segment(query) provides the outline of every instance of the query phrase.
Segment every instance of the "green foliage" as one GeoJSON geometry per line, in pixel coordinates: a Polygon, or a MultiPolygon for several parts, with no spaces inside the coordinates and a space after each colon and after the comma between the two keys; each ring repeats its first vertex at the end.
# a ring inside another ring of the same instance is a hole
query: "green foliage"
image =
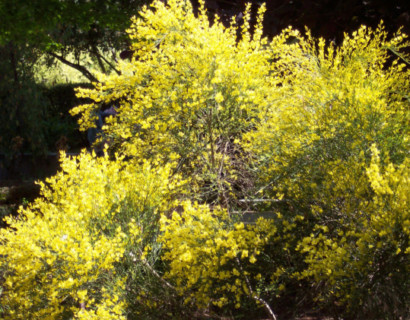
{"type": "MultiPolygon", "coordinates": [[[[78,1],[70,0],[64,1],[52,0],[31,2],[24,0],[13,1],[3,0],[0,6],[0,14],[2,19],[0,44],[11,42],[35,44],[39,49],[55,49],[68,46],[75,46],[79,49],[105,41],[109,41],[106,46],[113,45],[114,33],[125,29],[129,23],[129,18],[137,12],[138,8],[144,2],[135,0],[121,1],[117,0],[100,2],[96,1],[78,1]]],[[[117,33],[117,41],[120,40],[117,33]]]]}
{"type": "Polygon", "coordinates": [[[340,318],[408,318],[410,233],[409,198],[409,81],[408,56],[401,51],[410,45],[400,32],[389,38],[381,25],[376,31],[363,27],[351,35],[338,47],[288,28],[269,42],[262,36],[262,7],[253,36],[249,33],[250,7],[245,14],[243,26],[224,27],[217,21],[211,26],[203,6],[196,17],[187,1],[169,0],[167,6],[160,0],[141,12],[141,18],[134,18],[129,32],[135,56],[129,61],[119,62],[120,75],[101,75],[94,88],[79,90],[79,97],[90,99],[90,103],[74,108],[72,113],[81,115],[80,124],[83,130],[93,126],[95,111],[104,103],[116,103],[119,113],[103,129],[121,156],[109,149],[111,155],[100,158],[85,153],[74,159],[62,158],[63,171],[42,185],[42,197],[22,211],[19,219],[7,218],[11,228],[0,232],[1,271],[4,277],[2,302],[5,318],[84,319],[190,318],[208,316],[251,317],[262,309],[274,320],[279,313],[289,318],[286,308],[293,308],[295,316],[308,306],[340,318]],[[241,223],[242,212],[236,200],[244,196],[253,203],[252,210],[269,210],[271,219],[260,218],[253,224],[241,223]]]}
{"type": "Polygon", "coordinates": [[[58,141],[62,139],[67,142],[67,148],[75,148],[79,149],[84,146],[86,139],[80,133],[75,119],[69,116],[68,110],[82,101],[75,96],[74,90],[79,84],[58,85],[51,88],[46,88],[35,83],[31,78],[23,79],[18,81],[2,82],[0,86],[0,103],[3,107],[3,111],[0,115],[0,121],[2,125],[0,128],[0,148],[6,155],[9,162],[23,152],[32,152],[34,156],[43,156],[49,151],[53,151],[63,148],[58,145],[58,141]]]}
{"type": "Polygon", "coordinates": [[[2,107],[2,111],[0,114],[0,146],[1,150],[11,157],[23,150],[31,151],[39,156],[46,152],[46,139],[44,129],[44,118],[46,110],[49,105],[49,102],[42,92],[41,88],[29,79],[24,79],[20,81],[1,82],[0,87],[0,103],[2,107]]]}
{"type": "Polygon", "coordinates": [[[138,13],[138,9],[144,4],[144,0],[79,1],[73,0],[60,1],[56,0],[40,0],[35,2],[24,0],[3,0],[0,4],[0,19],[2,23],[0,27],[0,45],[6,45],[10,43],[21,47],[24,52],[28,47],[33,48],[78,70],[89,80],[94,80],[93,75],[83,63],[79,61],[83,54],[87,54],[92,57],[101,70],[108,73],[113,70],[110,60],[105,58],[107,54],[114,57],[117,50],[123,50],[127,45],[124,31],[129,25],[130,18],[138,13]]]}
{"type": "Polygon", "coordinates": [[[70,116],[69,111],[70,109],[79,104],[85,101],[76,97],[75,93],[75,89],[79,87],[89,87],[90,85],[86,83],[72,83],[68,84],[58,84],[48,88],[43,86],[43,92],[49,101],[50,105],[47,109],[43,119],[44,127],[46,134],[48,150],[55,150],[64,149],[64,146],[59,146],[59,142],[66,142],[66,148],[72,150],[79,150],[86,145],[86,137],[79,131],[78,127],[77,119],[70,116]]]}
{"type": "MultiPolygon", "coordinates": [[[[51,87],[56,85],[65,84],[76,83],[80,83],[88,81],[78,70],[72,68],[67,65],[49,58],[45,53],[44,55],[40,56],[33,67],[33,72],[34,78],[36,82],[47,87],[51,87]]],[[[91,59],[87,59],[84,55],[78,58],[84,65],[87,60],[87,68],[93,72],[93,66],[95,66],[91,59]]],[[[67,59],[71,60],[74,58],[73,55],[68,54],[67,59]]]]}
{"type": "Polygon", "coordinates": [[[73,148],[79,148],[84,145],[82,135],[78,132],[76,120],[69,116],[68,110],[82,101],[75,97],[74,88],[79,85],[87,87],[87,84],[70,84],[47,87],[37,82],[36,75],[32,74],[37,70],[33,67],[38,61],[39,53],[32,47],[8,45],[0,47],[0,54],[3,58],[0,62],[1,79],[0,84],[0,104],[2,108],[0,115],[0,151],[5,153],[8,161],[7,165],[12,166],[16,156],[23,152],[30,152],[37,156],[42,156],[48,151],[56,151],[56,142],[62,138],[68,140],[68,144],[73,148]]]}

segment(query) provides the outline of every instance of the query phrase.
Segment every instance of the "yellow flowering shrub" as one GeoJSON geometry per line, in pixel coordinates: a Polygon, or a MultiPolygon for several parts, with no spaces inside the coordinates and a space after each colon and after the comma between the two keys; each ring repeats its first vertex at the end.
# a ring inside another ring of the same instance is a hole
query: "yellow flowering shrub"
{"type": "Polygon", "coordinates": [[[271,44],[274,59],[272,74],[283,78],[282,84],[275,89],[281,93],[256,129],[246,134],[246,148],[255,154],[254,168],[258,173],[259,196],[273,200],[267,208],[281,212],[283,221],[288,221],[299,215],[304,216],[304,223],[299,226],[297,233],[288,235],[290,246],[306,255],[303,263],[299,262],[300,256],[295,250],[290,258],[294,261],[294,275],[304,275],[306,280],[316,283],[318,299],[333,310],[339,304],[341,314],[376,316],[383,314],[403,315],[410,287],[406,275],[408,271],[408,199],[409,101],[408,90],[410,83],[409,55],[401,52],[408,47],[407,36],[399,32],[389,38],[381,24],[376,31],[363,26],[351,35],[346,35],[340,47],[312,38],[308,31],[304,37],[298,36],[286,51],[274,46],[275,38],[271,44]],[[371,150],[374,143],[380,151],[380,162],[371,159],[371,150]]]}
{"type": "Polygon", "coordinates": [[[119,75],[100,75],[93,89],[80,89],[78,96],[90,99],[91,103],[73,108],[72,114],[81,115],[80,124],[83,129],[92,128],[96,112],[102,106],[114,104],[118,112],[102,130],[110,143],[110,156],[98,158],[86,153],[71,159],[63,156],[62,171],[42,185],[42,197],[21,211],[18,218],[8,218],[9,229],[0,230],[1,305],[5,319],[82,319],[191,318],[202,315],[255,316],[261,306],[273,320],[277,312],[290,319],[298,314],[297,307],[317,307],[340,318],[406,318],[410,291],[409,276],[409,100],[410,74],[407,36],[399,32],[389,38],[381,25],[375,30],[363,27],[350,35],[338,46],[288,28],[270,41],[262,37],[262,5],[253,33],[250,32],[250,5],[245,13],[242,25],[223,26],[218,19],[210,23],[202,0],[196,17],[189,1],[178,0],[155,1],[133,20],[129,32],[134,55],[131,60],[118,62],[119,75]],[[246,215],[265,210],[270,219],[261,218],[252,223],[244,223],[241,209],[246,208],[246,215]],[[286,314],[286,307],[295,309],[293,314],[286,314]]]}
{"type": "MultiPolygon", "coordinates": [[[[121,151],[130,156],[158,161],[163,164],[170,160],[178,160],[178,170],[191,177],[191,185],[198,200],[225,204],[233,199],[234,188],[241,188],[246,177],[245,157],[239,144],[242,134],[255,126],[261,111],[272,105],[271,92],[279,80],[269,76],[270,69],[267,39],[262,38],[262,15],[265,9],[261,7],[255,33],[250,35],[250,6],[244,16],[244,23],[240,28],[234,23],[227,29],[216,19],[211,26],[202,0],[199,15],[195,18],[190,1],[170,0],[166,5],[161,1],[154,1],[150,8],[146,7],[140,13],[141,18],[135,18],[128,32],[132,42],[131,49],[135,52],[131,61],[121,61],[117,67],[121,71],[121,75],[100,76],[94,89],[81,89],[77,95],[91,99],[93,103],[76,107],[72,110],[72,114],[82,114],[80,124],[84,130],[93,125],[94,113],[102,103],[116,103],[119,113],[105,128],[105,134],[113,139],[121,151]],[[241,33],[241,39],[237,40],[237,33],[241,33]]],[[[287,40],[282,36],[282,45],[287,40]]]]}
{"type": "Polygon", "coordinates": [[[170,180],[170,165],[156,169],[147,163],[137,164],[131,161],[126,163],[120,157],[114,161],[106,157],[98,158],[85,152],[75,158],[63,157],[61,172],[41,184],[41,197],[26,209],[22,209],[18,218],[6,218],[10,228],[0,230],[0,269],[4,280],[1,300],[5,310],[4,319],[66,319],[70,318],[87,319],[125,319],[127,307],[126,288],[130,280],[127,273],[133,271],[128,267],[129,261],[139,259],[146,245],[151,245],[155,240],[160,210],[165,210],[172,202],[172,191],[179,185],[170,180]]]}
{"type": "MultiPolygon", "coordinates": [[[[305,38],[300,36],[284,51],[282,47],[277,47],[274,40],[271,44],[273,57],[278,60],[273,63],[273,76],[282,77],[281,87],[276,87],[275,102],[266,114],[265,118],[255,131],[248,132],[249,149],[257,154],[260,177],[266,181],[265,191],[278,197],[285,192],[287,197],[296,200],[326,190],[330,192],[334,190],[337,198],[343,190],[336,186],[343,173],[354,175],[354,164],[370,158],[370,145],[375,142],[396,161],[401,162],[406,155],[409,143],[406,125],[408,120],[408,105],[409,69],[405,67],[408,62],[404,54],[393,61],[388,61],[389,53],[409,45],[405,43],[406,36],[399,33],[389,41],[381,25],[378,30],[374,31],[363,27],[351,36],[346,35],[343,44],[338,48],[331,44],[326,44],[323,39],[314,40],[308,32],[305,38]],[[279,181],[271,182],[275,177],[280,177],[279,181]],[[347,172],[342,172],[344,168],[349,168],[347,172]]],[[[325,199],[319,199],[325,203],[331,194],[326,194],[325,199]]],[[[359,174],[365,177],[362,169],[359,174]]]]}
{"type": "Polygon", "coordinates": [[[169,262],[169,271],[165,273],[165,277],[172,280],[178,292],[185,297],[185,303],[192,303],[203,308],[210,306],[240,308],[244,301],[251,301],[259,303],[263,301],[255,290],[258,282],[262,277],[260,272],[264,272],[258,266],[258,259],[268,241],[275,233],[275,227],[274,222],[261,218],[253,225],[246,225],[242,222],[234,222],[229,216],[226,210],[215,208],[211,211],[208,205],[198,205],[197,203],[185,202],[181,214],[174,213],[170,219],[162,215],[161,222],[161,228],[163,232],[158,240],[163,243],[163,259],[169,262]]]}
{"type": "Polygon", "coordinates": [[[406,315],[409,295],[408,291],[409,285],[408,275],[410,271],[409,257],[410,249],[409,239],[410,231],[410,174],[409,157],[401,165],[395,166],[390,162],[383,166],[381,162],[377,148],[374,144],[371,148],[373,154],[370,166],[365,170],[373,192],[372,199],[358,204],[354,218],[341,222],[339,228],[333,231],[326,227],[318,228],[314,235],[304,238],[300,244],[300,251],[307,253],[306,261],[310,266],[301,274],[306,277],[312,277],[316,283],[323,282],[319,298],[323,301],[337,301],[346,303],[348,307],[343,314],[371,318],[387,317],[394,318],[406,315]]]}

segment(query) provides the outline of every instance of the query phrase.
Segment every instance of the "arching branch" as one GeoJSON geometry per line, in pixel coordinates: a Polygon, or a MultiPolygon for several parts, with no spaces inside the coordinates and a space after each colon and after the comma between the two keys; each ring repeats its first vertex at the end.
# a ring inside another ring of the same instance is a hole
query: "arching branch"
{"type": "Polygon", "coordinates": [[[91,73],[91,72],[87,70],[84,66],[69,61],[62,56],[59,55],[52,52],[48,52],[51,56],[57,59],[63,63],[79,71],[88,79],[93,82],[99,82],[91,73]]]}

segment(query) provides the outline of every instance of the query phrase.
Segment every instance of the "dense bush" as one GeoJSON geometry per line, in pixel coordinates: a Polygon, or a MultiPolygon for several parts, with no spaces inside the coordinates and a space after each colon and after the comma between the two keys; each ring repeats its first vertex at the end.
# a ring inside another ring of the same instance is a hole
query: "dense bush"
{"type": "Polygon", "coordinates": [[[69,319],[74,316],[80,319],[123,319],[127,313],[126,307],[131,308],[136,302],[131,299],[127,302],[128,293],[136,291],[140,294],[143,288],[150,285],[148,279],[150,275],[140,276],[147,270],[151,270],[150,263],[155,264],[159,250],[155,246],[155,240],[159,226],[159,214],[166,211],[173,203],[173,194],[180,183],[169,179],[170,167],[154,168],[147,163],[140,165],[131,162],[123,163],[120,158],[116,162],[84,153],[73,159],[65,158],[62,162],[62,171],[42,185],[41,197],[21,212],[20,218],[5,218],[12,228],[1,230],[0,239],[1,244],[0,253],[3,258],[1,264],[4,291],[2,301],[5,311],[4,319],[69,319]],[[142,263],[140,258],[147,244],[152,248],[142,263]]]}
{"type": "Polygon", "coordinates": [[[283,49],[275,48],[278,59],[273,65],[275,74],[285,76],[275,103],[257,129],[248,133],[249,147],[256,155],[261,194],[270,199],[282,199],[288,207],[282,211],[285,221],[299,214],[304,217],[306,224],[298,227],[297,249],[306,254],[306,268],[300,275],[311,277],[313,282],[320,286],[319,299],[325,303],[349,306],[343,313],[366,317],[375,317],[384,315],[397,316],[406,312],[409,288],[407,259],[409,210],[408,165],[409,135],[409,79],[408,58],[400,56],[393,58],[388,53],[404,46],[404,36],[399,33],[389,40],[381,25],[376,31],[363,27],[350,36],[346,35],[343,44],[338,48],[307,36],[299,39],[284,55],[283,49]]]}
{"type": "Polygon", "coordinates": [[[159,237],[164,246],[163,260],[169,261],[169,271],[163,276],[173,280],[176,286],[177,292],[185,297],[185,303],[192,301],[199,307],[206,308],[211,305],[218,306],[220,312],[230,314],[223,309],[240,309],[244,304],[256,308],[261,305],[272,315],[272,311],[268,303],[261,298],[256,290],[262,279],[260,266],[257,262],[264,248],[275,233],[276,228],[273,222],[262,219],[258,220],[254,226],[245,226],[243,222],[233,223],[227,212],[216,208],[212,212],[208,206],[188,203],[184,203],[182,213],[173,215],[171,220],[163,217],[161,224],[164,233],[159,237]]]}
{"type": "Polygon", "coordinates": [[[198,200],[228,204],[235,195],[244,191],[242,187],[250,182],[242,161],[238,161],[238,155],[243,157],[239,142],[242,134],[255,126],[259,113],[272,103],[270,93],[277,81],[268,76],[270,69],[267,58],[266,39],[262,39],[261,20],[252,40],[249,32],[249,11],[242,27],[242,40],[237,44],[237,26],[226,29],[217,20],[211,27],[203,7],[198,19],[193,15],[191,4],[174,0],[171,11],[161,3],[155,3],[155,11],[146,10],[141,13],[142,19],[134,20],[129,32],[134,52],[133,59],[120,63],[121,75],[99,77],[101,83],[91,90],[81,90],[79,96],[93,99],[95,103],[74,108],[72,114],[82,114],[82,126],[85,130],[94,123],[95,111],[101,103],[119,103],[118,116],[106,127],[106,135],[111,137],[125,154],[138,158],[143,158],[163,164],[178,158],[178,170],[191,178],[192,192],[198,200]]]}
{"type": "Polygon", "coordinates": [[[410,212],[409,207],[409,81],[408,57],[400,51],[408,45],[400,31],[390,39],[381,26],[374,31],[364,27],[349,36],[339,48],[289,28],[269,42],[262,35],[262,7],[253,36],[249,31],[249,7],[241,26],[224,27],[216,20],[211,26],[203,8],[196,18],[188,1],[170,0],[166,6],[160,1],[153,2],[153,10],[145,8],[129,30],[134,57],[118,64],[122,75],[101,76],[94,89],[80,89],[79,96],[94,102],[74,108],[72,113],[82,115],[80,125],[85,129],[93,126],[95,111],[104,103],[115,103],[118,113],[104,128],[104,135],[112,140],[109,155],[101,158],[86,154],[62,162],[63,171],[42,185],[42,197],[22,211],[19,219],[7,219],[12,228],[0,231],[3,283],[2,303],[5,318],[151,319],[209,317],[256,317],[262,310],[273,319],[278,315],[289,318],[310,308],[341,318],[404,318],[408,317],[410,212]],[[253,223],[243,223],[241,203],[254,203],[245,210],[269,211],[271,219],[261,218],[253,223]]]}

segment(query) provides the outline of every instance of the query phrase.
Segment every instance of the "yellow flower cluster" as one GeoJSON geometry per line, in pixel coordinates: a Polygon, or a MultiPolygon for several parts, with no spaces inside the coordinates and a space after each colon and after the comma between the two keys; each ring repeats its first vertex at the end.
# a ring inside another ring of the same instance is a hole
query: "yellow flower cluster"
{"type": "Polygon", "coordinates": [[[5,319],[57,319],[71,315],[80,319],[124,319],[124,299],[118,296],[125,286],[121,275],[117,275],[115,266],[131,254],[138,256],[145,239],[149,235],[144,228],[144,215],[148,215],[151,222],[159,221],[159,216],[155,212],[166,207],[171,200],[169,196],[175,185],[169,178],[171,167],[153,168],[147,163],[140,165],[130,162],[124,163],[121,158],[111,162],[107,157],[99,158],[83,152],[80,156],[71,159],[62,155],[62,171],[48,180],[46,184],[41,183],[42,197],[20,212],[20,218],[7,217],[10,228],[0,230],[0,269],[5,280],[2,302],[7,307],[5,319]]]}
{"type": "Polygon", "coordinates": [[[163,233],[158,240],[164,244],[163,260],[169,261],[169,272],[165,274],[165,277],[173,280],[179,293],[183,295],[186,303],[192,302],[201,307],[205,307],[212,303],[218,307],[222,307],[229,303],[239,308],[243,299],[247,300],[254,299],[253,286],[255,276],[254,271],[249,270],[256,262],[264,247],[275,233],[275,227],[274,222],[261,218],[253,225],[246,225],[242,222],[234,223],[226,211],[215,208],[212,212],[208,206],[184,201],[181,215],[175,212],[171,219],[161,216],[161,229],[163,233]]]}
{"type": "MultiPolygon", "coordinates": [[[[372,297],[365,296],[376,292],[388,302],[397,294],[406,296],[405,290],[397,292],[393,285],[399,286],[395,281],[402,281],[405,287],[406,275],[410,270],[408,262],[408,256],[410,252],[410,246],[408,241],[410,233],[410,212],[409,208],[410,198],[410,167],[408,158],[400,165],[396,167],[389,162],[383,170],[375,144],[371,148],[373,154],[370,166],[366,170],[369,182],[374,193],[372,198],[357,205],[357,212],[351,219],[341,222],[341,227],[333,232],[326,227],[317,228],[316,233],[304,238],[299,245],[299,249],[306,254],[306,262],[310,265],[301,275],[305,277],[313,277],[317,282],[326,281],[328,288],[322,291],[319,298],[323,300],[328,299],[332,296],[352,307],[352,299],[361,299],[355,302],[366,309],[366,300],[371,301],[372,297]],[[384,292],[377,292],[383,288],[384,292]],[[359,292],[364,289],[363,293],[359,292]]],[[[383,308],[378,312],[389,314],[383,308]]]]}
{"type": "MultiPolygon", "coordinates": [[[[395,59],[387,69],[388,48],[402,48],[404,36],[399,34],[391,40],[387,40],[387,35],[381,26],[375,31],[362,27],[350,37],[346,34],[344,43],[338,48],[331,44],[326,45],[323,39],[314,40],[307,31],[306,38],[300,37],[284,51],[281,46],[277,46],[274,39],[271,44],[272,50],[278,61],[273,64],[275,76],[284,75],[282,85],[276,89],[274,105],[269,109],[263,122],[255,130],[247,134],[249,149],[258,154],[261,160],[261,176],[268,184],[271,178],[280,175],[287,175],[269,189],[269,193],[285,194],[292,198],[300,198],[305,191],[318,192],[323,183],[329,184],[338,183],[336,176],[343,178],[337,168],[352,168],[345,162],[359,162],[364,160],[364,152],[368,160],[371,143],[394,136],[396,140],[378,144],[383,148],[396,148],[396,156],[401,158],[405,155],[409,141],[404,128],[408,112],[407,89],[410,85],[409,72],[405,67],[405,60],[395,59]],[[299,190],[303,184],[305,190],[299,190]]],[[[329,189],[327,184],[323,189],[329,189]]]]}
{"type": "MultiPolygon", "coordinates": [[[[262,15],[265,9],[261,8],[259,14],[259,22],[252,37],[249,30],[250,6],[244,16],[245,24],[240,28],[233,22],[230,28],[225,28],[217,19],[211,26],[202,0],[198,18],[193,13],[190,1],[170,0],[166,5],[161,1],[154,1],[150,8],[143,9],[139,18],[134,18],[128,33],[133,42],[131,48],[134,52],[133,60],[120,62],[121,75],[99,76],[100,83],[93,89],[81,89],[77,95],[92,99],[95,103],[75,107],[71,114],[82,114],[80,123],[85,130],[91,126],[95,109],[102,103],[117,103],[119,115],[104,128],[107,134],[121,144],[121,150],[128,155],[158,161],[163,164],[170,160],[178,160],[178,169],[190,176],[192,188],[207,195],[206,200],[214,198],[220,203],[230,197],[231,184],[237,180],[238,168],[233,164],[241,149],[238,143],[243,133],[254,127],[260,113],[273,103],[271,93],[280,79],[270,77],[269,50],[266,39],[262,37],[262,15]],[[237,40],[237,32],[241,33],[241,40],[237,40]]],[[[282,36],[282,45],[287,40],[282,36]]],[[[203,194],[196,194],[199,200],[203,194]]]]}

